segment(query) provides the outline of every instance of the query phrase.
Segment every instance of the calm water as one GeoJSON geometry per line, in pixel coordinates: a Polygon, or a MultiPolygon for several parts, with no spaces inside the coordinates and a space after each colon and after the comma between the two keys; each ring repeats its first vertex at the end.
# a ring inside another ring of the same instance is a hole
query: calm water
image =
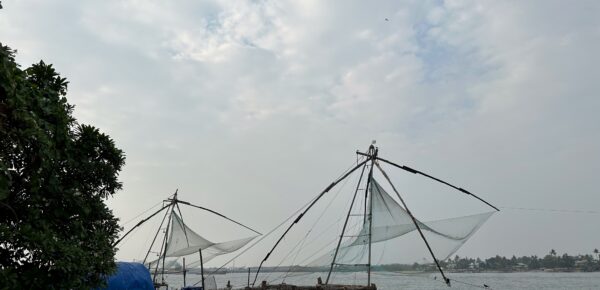
{"type": "MultiPolygon", "coordinates": [[[[524,273],[448,273],[449,278],[454,279],[451,289],[476,289],[481,288],[485,282],[492,289],[600,289],[600,272],[588,273],[558,273],[536,272],[528,272],[524,273]]],[[[435,274],[400,274],[388,272],[377,272],[372,275],[373,282],[382,290],[405,289],[449,289],[438,279],[434,279],[435,274]]],[[[285,281],[289,284],[304,285],[314,285],[318,276],[325,278],[327,273],[297,273],[293,276],[288,276],[285,281]]],[[[219,287],[224,287],[229,279],[233,286],[242,287],[247,285],[247,274],[237,273],[222,275],[216,275],[216,282],[219,287]]],[[[367,274],[361,273],[342,273],[335,276],[335,282],[344,281],[345,284],[365,284],[367,274]]],[[[180,288],[184,282],[181,275],[171,275],[165,278],[174,289],[180,288]]],[[[271,280],[280,281],[286,273],[267,273],[259,278],[258,284],[261,280],[271,280]]],[[[200,280],[199,275],[187,275],[187,283],[190,285],[200,280]]]]}

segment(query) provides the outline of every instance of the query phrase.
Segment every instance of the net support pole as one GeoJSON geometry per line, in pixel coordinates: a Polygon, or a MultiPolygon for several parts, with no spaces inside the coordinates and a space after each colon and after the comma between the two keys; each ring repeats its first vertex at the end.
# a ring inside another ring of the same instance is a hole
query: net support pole
{"type": "MultiPolygon", "coordinates": [[[[161,261],[161,255],[162,257],[162,263],[163,265],[161,275],[163,284],[164,282],[164,261],[165,261],[168,242],[168,234],[170,226],[173,208],[171,208],[170,211],[171,213],[168,218],[167,225],[161,249],[159,252],[159,258],[156,263],[155,272],[153,276],[153,281],[155,282],[156,281],[156,277],[158,273],[158,269],[161,261]]],[[[168,205],[174,207],[172,203],[168,205]]]]}
{"type": "Polygon", "coordinates": [[[199,250],[200,263],[201,269],[201,273],[202,289],[204,290],[205,288],[204,274],[203,267],[203,260],[202,251],[200,248],[199,250]]]}
{"type": "Polygon", "coordinates": [[[465,189],[458,187],[438,178],[425,173],[414,169],[407,166],[399,165],[395,163],[382,158],[377,157],[376,159],[386,163],[398,168],[414,174],[418,174],[426,177],[453,188],[466,194],[472,196],[497,211],[501,211],[497,207],[486,201],[475,194],[465,189]]]}
{"type": "Polygon", "coordinates": [[[155,212],[151,215],[144,219],[139,222],[127,232],[120,238],[112,244],[113,247],[120,243],[121,241],[135,229],[137,228],[150,219],[163,210],[169,207],[171,205],[169,204],[165,206],[164,206],[155,212]]]}
{"type": "Polygon", "coordinates": [[[166,254],[168,247],[168,243],[169,239],[168,237],[171,223],[170,222],[173,213],[175,209],[175,205],[173,205],[171,211],[171,215],[169,218],[169,222],[167,225],[166,231],[165,234],[165,244],[162,262],[162,273],[161,271],[162,282],[164,282],[165,262],[166,258],[166,254]]]}
{"type": "Polygon", "coordinates": [[[263,234],[245,225],[226,216],[220,213],[210,209],[196,205],[190,203],[186,201],[178,200],[176,202],[186,205],[203,210],[214,214],[232,222],[245,228],[259,235],[263,234]]]}
{"type": "MultiPolygon", "coordinates": [[[[369,242],[368,247],[369,245],[368,252],[368,271],[367,286],[371,286],[371,269],[372,247],[372,210],[373,206],[372,201],[372,192],[370,195],[371,201],[369,204],[369,211],[368,215],[369,223],[369,242]]],[[[369,176],[367,182],[367,186],[365,190],[367,192],[369,191],[369,187],[372,186],[371,183],[373,175],[373,171],[378,151],[378,149],[371,144],[369,152],[372,156],[371,161],[371,167],[369,172],[369,176]]]]}
{"type": "Polygon", "coordinates": [[[320,198],[334,187],[340,182],[346,178],[351,174],[370,160],[371,159],[366,159],[358,164],[350,170],[333,182],[322,191],[307,207],[294,221],[292,224],[290,224],[286,230],[280,237],[275,244],[260,263],[255,276],[252,286],[254,286],[259,274],[263,264],[269,257],[278,245],[295,224],[299,222],[302,217],[309,211],[320,198]]]}
{"type": "Polygon", "coordinates": [[[327,277],[325,283],[325,285],[327,285],[329,281],[337,256],[341,244],[349,219],[355,200],[358,193],[359,189],[364,173],[366,167],[366,163],[362,168],[361,172],[352,201],[347,214],[340,236],[333,258],[327,277]]]}
{"type": "Polygon", "coordinates": [[[403,199],[387,174],[381,167],[378,163],[374,163],[378,168],[386,179],[396,194],[403,205],[407,213],[408,213],[426,246],[432,257],[442,277],[447,285],[450,286],[450,279],[446,277],[432,249],[422,231],[416,219],[412,213],[407,206],[403,199]]]}
{"type": "MultiPolygon", "coordinates": [[[[166,211],[161,222],[161,223],[158,228],[151,244],[150,247],[149,247],[145,257],[144,256],[143,264],[145,264],[150,253],[161,229],[168,214],[168,211],[166,211]]],[[[148,266],[150,267],[150,265],[148,266]]],[[[150,270],[150,268],[148,269],[150,270]]]]}
{"type": "Polygon", "coordinates": [[[185,288],[186,284],[186,268],[185,257],[183,257],[183,285],[185,288]]]}

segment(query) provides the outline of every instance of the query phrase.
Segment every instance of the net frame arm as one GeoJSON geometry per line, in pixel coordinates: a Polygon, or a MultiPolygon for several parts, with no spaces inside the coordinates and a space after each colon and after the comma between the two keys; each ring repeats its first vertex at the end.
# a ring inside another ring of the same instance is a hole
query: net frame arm
{"type": "Polygon", "coordinates": [[[120,238],[112,244],[113,247],[117,245],[119,243],[128,235],[134,230],[156,215],[162,211],[166,209],[172,205],[169,203],[158,210],[151,215],[144,219],[143,219],[139,222],[133,227],[128,231],[120,238]]]}
{"type": "Polygon", "coordinates": [[[186,201],[181,200],[177,200],[177,203],[179,203],[206,211],[214,214],[232,222],[245,228],[259,235],[263,234],[247,226],[228,217],[220,213],[210,209],[196,205],[193,204],[186,201]]]}
{"type": "Polygon", "coordinates": [[[455,189],[473,197],[484,203],[495,210],[500,211],[497,207],[486,201],[475,194],[467,190],[449,183],[443,180],[430,175],[421,171],[411,168],[407,166],[397,164],[388,160],[378,157],[376,157],[377,160],[386,163],[395,167],[406,171],[414,174],[418,174],[426,177],[455,189]]]}

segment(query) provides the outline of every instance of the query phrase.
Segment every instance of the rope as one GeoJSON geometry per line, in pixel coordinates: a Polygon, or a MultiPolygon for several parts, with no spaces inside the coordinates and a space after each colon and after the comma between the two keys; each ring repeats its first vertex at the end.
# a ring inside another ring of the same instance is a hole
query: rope
{"type": "MultiPolygon", "coordinates": [[[[449,278],[449,280],[462,284],[470,286],[477,288],[488,289],[493,289],[491,288],[485,284],[483,285],[479,285],[466,282],[457,280],[455,279],[449,278]]],[[[444,283],[441,281],[440,281],[440,282],[444,283]]]]}
{"type": "Polygon", "coordinates": [[[590,214],[600,214],[600,211],[586,210],[566,209],[557,209],[537,208],[531,208],[511,207],[501,207],[499,208],[511,210],[532,211],[556,212],[567,213],[571,213],[590,214]]]}
{"type": "MultiPolygon", "coordinates": [[[[346,185],[350,179],[346,179],[340,186],[334,196],[323,210],[319,216],[313,224],[310,229],[302,240],[301,246],[293,259],[291,264],[293,265],[300,253],[303,249],[304,243],[317,225],[328,210],[332,204],[337,198],[343,189],[346,185]]],[[[338,220],[328,227],[322,232],[316,236],[319,237],[333,225],[338,224],[341,219],[340,217],[338,220]]],[[[286,274],[283,278],[283,283],[287,277],[287,274],[290,272],[291,268],[289,268],[286,274]]],[[[315,241],[313,238],[307,245],[308,245],[315,241]]],[[[286,255],[285,260],[288,255],[286,255]]]]}
{"type": "MultiPolygon", "coordinates": [[[[249,250],[253,247],[271,234],[280,227],[293,218],[301,211],[313,201],[313,200],[317,198],[315,197],[300,208],[286,219],[263,236],[241,252],[229,260],[227,261],[214,271],[212,272],[207,275],[211,275],[215,273],[222,268],[227,265],[232,261],[240,256],[249,250]]],[[[201,282],[196,282],[194,286],[198,284],[201,282]]]]}
{"type": "MultiPolygon", "coordinates": [[[[304,242],[308,237],[312,231],[314,227],[319,221],[335,199],[339,194],[344,185],[346,184],[347,180],[340,186],[340,187],[334,196],[334,198],[330,201],[325,209],[318,218],[315,222],[311,228],[304,237],[304,238],[299,241],[288,253],[287,255],[283,257],[279,264],[276,265],[274,269],[277,269],[290,255],[294,253],[295,249],[300,245],[304,243],[304,242]]],[[[264,279],[268,279],[270,275],[268,273],[264,279]]],[[[298,250],[298,254],[295,255],[297,256],[302,249],[302,247],[298,250]]],[[[284,275],[280,275],[277,279],[281,278],[284,275]]],[[[289,268],[288,271],[289,273],[289,268]]]]}
{"type": "MultiPolygon", "coordinates": [[[[297,210],[285,220],[271,230],[241,252],[229,260],[227,261],[214,271],[212,273],[208,273],[208,275],[211,275],[215,273],[246,252],[252,248],[257,244],[263,240],[279,228],[293,218],[300,212],[316,199],[319,196],[316,196],[297,210]]],[[[194,286],[201,282],[201,281],[196,283],[192,286],[194,286]]]]}

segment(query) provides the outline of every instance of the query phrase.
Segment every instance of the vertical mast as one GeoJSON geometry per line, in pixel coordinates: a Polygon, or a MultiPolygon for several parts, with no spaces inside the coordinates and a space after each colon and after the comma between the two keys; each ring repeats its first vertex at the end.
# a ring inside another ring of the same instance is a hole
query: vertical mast
{"type": "Polygon", "coordinates": [[[201,277],[202,285],[202,289],[205,289],[205,283],[203,267],[203,260],[202,251],[203,250],[199,249],[200,262],[201,270],[201,277]]]}
{"type": "MultiPolygon", "coordinates": [[[[149,255],[152,250],[154,244],[163,225],[166,218],[169,213],[169,211],[167,210],[164,215],[162,220],[158,228],[151,244],[144,258],[143,262],[144,266],[146,262],[149,255]]],[[[149,269],[150,271],[150,268],[149,269]]]]}
{"type": "MultiPolygon", "coordinates": [[[[369,239],[368,248],[369,246],[368,253],[368,275],[367,286],[370,286],[371,278],[371,269],[372,235],[372,192],[369,196],[369,211],[368,215],[369,223],[369,239]]],[[[367,186],[366,191],[369,192],[370,187],[372,179],[374,166],[377,155],[378,149],[372,144],[369,149],[369,154],[371,157],[371,167],[369,172],[369,176],[367,182],[367,186]]]]}
{"type": "Polygon", "coordinates": [[[172,215],[173,208],[173,204],[171,203],[168,207],[167,212],[169,215],[167,222],[167,226],[165,230],[165,236],[164,236],[160,251],[159,252],[159,258],[157,261],[153,277],[153,282],[156,282],[156,277],[158,273],[159,266],[161,261],[161,256],[163,260],[163,269],[162,282],[164,282],[164,259],[166,255],[166,251],[168,236],[168,232],[172,215]],[[164,249],[164,254],[163,252],[164,249]]]}
{"type": "Polygon", "coordinates": [[[165,231],[164,242],[159,253],[159,259],[155,268],[155,271],[153,279],[154,282],[158,271],[158,270],[160,262],[160,256],[162,253],[162,265],[161,278],[161,282],[164,283],[164,274],[165,268],[164,268],[166,256],[166,253],[168,245],[168,237],[169,231],[171,224],[172,215],[175,209],[175,207],[177,203],[177,196],[178,190],[176,190],[175,194],[174,194],[172,199],[168,199],[166,200],[170,202],[170,212],[169,217],[167,222],[167,226],[165,231]]]}

